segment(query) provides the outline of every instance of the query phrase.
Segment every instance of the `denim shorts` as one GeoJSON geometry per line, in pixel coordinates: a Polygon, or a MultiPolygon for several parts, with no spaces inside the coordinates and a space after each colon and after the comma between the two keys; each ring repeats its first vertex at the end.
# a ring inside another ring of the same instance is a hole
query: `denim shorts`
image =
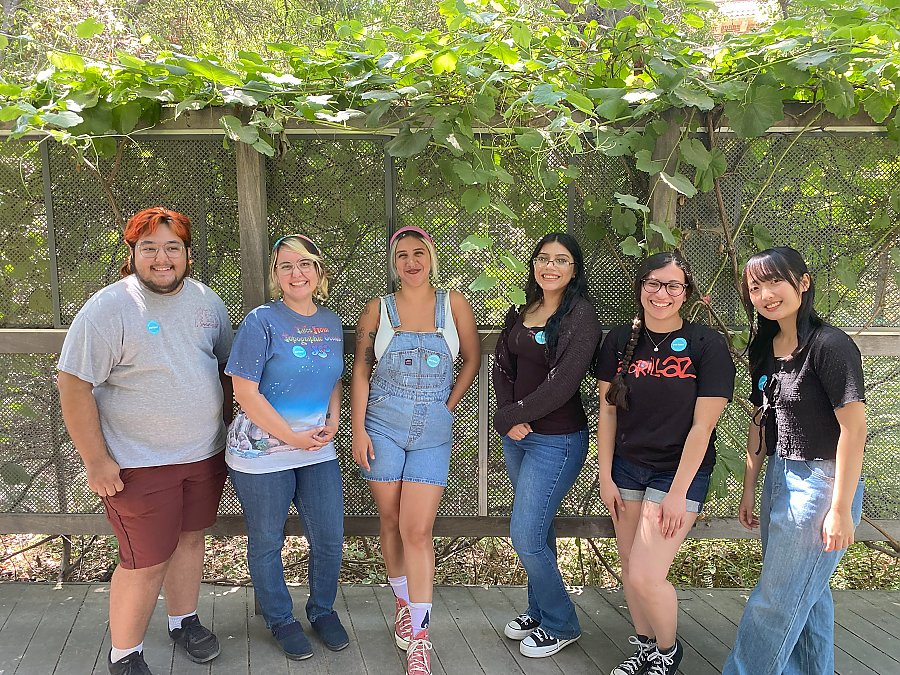
{"type": "Polygon", "coordinates": [[[391,482],[400,481],[431,484],[446,487],[450,465],[452,429],[454,415],[447,407],[444,400],[416,401],[389,394],[379,394],[375,392],[369,399],[365,421],[365,428],[371,439],[375,458],[369,460],[370,470],[360,469],[360,473],[365,480],[379,482],[391,482]]]}
{"type": "MultiPolygon", "coordinates": [[[[614,454],[612,466],[612,479],[618,488],[622,499],[626,501],[649,501],[660,504],[670,489],[675,477],[676,471],[659,471],[623,458],[614,454]]],[[[701,467],[689,485],[686,496],[686,511],[698,514],[702,509],[709,488],[711,468],[701,467]]]]}

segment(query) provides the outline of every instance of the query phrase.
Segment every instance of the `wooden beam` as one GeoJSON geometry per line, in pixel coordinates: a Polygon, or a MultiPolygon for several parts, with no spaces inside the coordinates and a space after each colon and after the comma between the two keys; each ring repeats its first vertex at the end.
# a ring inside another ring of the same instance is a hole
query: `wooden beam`
{"type": "MultiPolygon", "coordinates": [[[[650,222],[666,226],[670,229],[674,228],[677,223],[678,192],[663,182],[658,174],[650,179],[650,222]]],[[[674,175],[677,157],[677,145],[681,136],[682,113],[678,110],[672,109],[664,112],[662,118],[668,125],[666,131],[657,138],[652,156],[652,160],[665,162],[664,170],[669,176],[674,175]]],[[[660,234],[656,232],[650,232],[648,243],[653,250],[663,249],[665,245],[660,234]]]]}
{"type": "Polygon", "coordinates": [[[264,156],[245,143],[239,142],[235,144],[236,162],[238,214],[241,258],[241,274],[243,309],[245,313],[266,302],[268,295],[266,290],[268,273],[269,252],[267,217],[267,205],[264,156]]]}
{"type": "MultiPolygon", "coordinates": [[[[60,514],[4,513],[0,515],[0,532],[9,534],[20,533],[63,534],[75,535],[84,534],[112,535],[112,531],[104,514],[60,514]]],[[[470,537],[509,536],[509,517],[466,516],[460,517],[440,516],[435,520],[434,535],[442,537],[466,536],[470,537]]],[[[557,535],[565,537],[606,538],[615,536],[610,517],[598,516],[594,517],[560,517],[555,520],[557,535]]],[[[749,539],[758,537],[758,532],[749,532],[742,527],[736,518],[711,518],[697,521],[689,536],[698,539],[749,539]]],[[[376,516],[347,516],[345,520],[345,536],[378,536],[379,522],[376,516]]],[[[215,525],[207,533],[216,536],[241,536],[247,534],[243,515],[219,515],[215,525]]],[[[884,536],[867,523],[862,523],[856,533],[856,541],[884,541],[884,536]]],[[[900,520],[875,520],[876,524],[895,539],[900,539],[900,520]]],[[[288,518],[284,533],[300,537],[303,533],[299,519],[288,518]]]]}

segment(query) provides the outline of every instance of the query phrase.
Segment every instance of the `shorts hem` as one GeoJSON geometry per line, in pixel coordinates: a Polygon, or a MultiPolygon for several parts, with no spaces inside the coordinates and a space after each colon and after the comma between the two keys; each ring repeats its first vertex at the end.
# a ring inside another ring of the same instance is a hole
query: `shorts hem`
{"type": "Polygon", "coordinates": [[[645,490],[631,489],[619,488],[619,493],[623,500],[628,501],[643,501],[645,494],[645,490]]]}
{"type": "MultiPolygon", "coordinates": [[[[644,500],[659,504],[669,494],[652,487],[648,487],[645,492],[644,500]]],[[[686,498],[686,511],[693,513],[700,513],[704,504],[693,499],[686,498]]]]}

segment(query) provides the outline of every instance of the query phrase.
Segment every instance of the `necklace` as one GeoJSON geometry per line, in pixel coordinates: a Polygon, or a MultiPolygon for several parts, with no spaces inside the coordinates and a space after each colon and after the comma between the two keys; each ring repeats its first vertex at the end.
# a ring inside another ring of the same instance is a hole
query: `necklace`
{"type": "Polygon", "coordinates": [[[653,352],[659,352],[659,347],[671,334],[674,330],[668,332],[658,343],[654,341],[650,335],[649,331],[645,327],[645,332],[647,336],[649,341],[653,344],[653,352]]]}

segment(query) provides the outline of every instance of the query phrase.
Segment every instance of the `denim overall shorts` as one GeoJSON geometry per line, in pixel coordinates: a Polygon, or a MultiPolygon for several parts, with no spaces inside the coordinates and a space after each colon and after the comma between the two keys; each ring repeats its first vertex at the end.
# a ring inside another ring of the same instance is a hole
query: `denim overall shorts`
{"type": "Polygon", "coordinates": [[[371,382],[364,426],[371,439],[375,456],[370,462],[370,470],[360,469],[365,480],[380,482],[404,481],[446,486],[449,471],[453,415],[446,405],[453,383],[453,358],[444,336],[446,290],[436,290],[435,332],[407,332],[400,330],[400,322],[393,293],[384,297],[391,324],[395,332],[385,352],[378,361],[371,382]]]}

